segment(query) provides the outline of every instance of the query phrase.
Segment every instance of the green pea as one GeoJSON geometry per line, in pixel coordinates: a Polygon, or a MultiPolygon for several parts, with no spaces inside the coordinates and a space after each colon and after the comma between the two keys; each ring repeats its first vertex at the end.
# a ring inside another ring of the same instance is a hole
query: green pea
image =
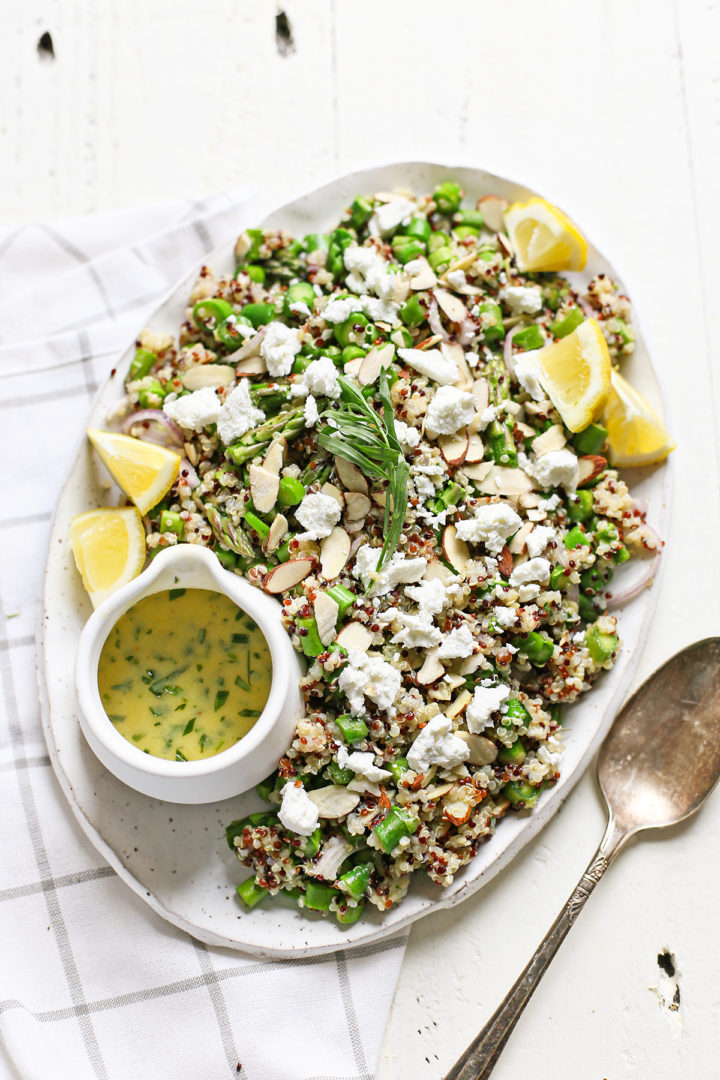
{"type": "Polygon", "coordinates": [[[348,769],[342,769],[335,761],[331,761],[328,767],[329,777],[335,785],[346,786],[352,781],[355,776],[354,770],[348,769]]]}
{"type": "Polygon", "coordinates": [[[497,761],[501,764],[522,764],[526,757],[526,750],[522,740],[518,739],[511,747],[501,747],[498,752],[497,761]]]}
{"type": "Polygon", "coordinates": [[[423,305],[417,293],[411,295],[400,310],[400,317],[403,322],[407,326],[417,327],[427,320],[427,315],[426,309],[423,305]]]}
{"type": "Polygon", "coordinates": [[[358,345],[348,345],[343,348],[341,356],[342,363],[343,365],[355,359],[358,359],[366,355],[366,350],[358,345]]]}
{"type": "Polygon", "coordinates": [[[298,282],[290,286],[286,292],[283,306],[286,316],[291,317],[297,313],[291,310],[291,305],[297,303],[304,303],[312,313],[315,300],[315,292],[313,286],[308,282],[298,282]]]}
{"type": "Polygon", "coordinates": [[[453,258],[453,251],[448,247],[444,246],[437,249],[431,253],[428,260],[433,270],[439,273],[450,264],[453,258]]]}
{"type": "Polygon", "coordinates": [[[591,546],[589,538],[578,524],[568,532],[564,539],[564,545],[569,550],[579,546],[591,546]]]}
{"type": "MultiPolygon", "coordinates": [[[[602,591],[609,579],[596,567],[592,567],[582,573],[580,577],[580,586],[585,594],[594,595],[602,591]]],[[[612,571],[609,576],[612,577],[612,571]]]]}
{"type": "Polygon", "coordinates": [[[538,326],[534,324],[515,333],[513,337],[513,345],[521,349],[532,350],[542,348],[544,344],[544,339],[538,326]]]}
{"type": "Polygon", "coordinates": [[[505,335],[505,331],[503,325],[503,320],[502,311],[499,305],[490,301],[485,301],[478,305],[478,315],[482,329],[483,340],[489,343],[501,340],[505,335]]]}
{"type": "Polygon", "coordinates": [[[241,315],[249,320],[253,327],[257,329],[261,326],[267,324],[272,320],[275,314],[275,308],[273,304],[261,303],[249,303],[242,308],[241,315]]]}
{"type": "Polygon", "coordinates": [[[395,258],[403,265],[418,257],[425,252],[425,244],[421,241],[402,236],[393,239],[392,247],[395,258]],[[404,243],[396,243],[396,241],[404,241],[404,243]]]}
{"type": "Polygon", "coordinates": [[[350,221],[352,227],[358,230],[365,225],[372,215],[373,211],[373,204],[367,199],[359,195],[352,203],[350,221]]]}
{"type": "Polygon", "coordinates": [[[601,612],[601,607],[590,598],[581,593],[578,598],[578,611],[582,620],[587,623],[594,623],[601,612]]]}
{"type": "Polygon", "coordinates": [[[433,196],[435,202],[440,212],[446,214],[452,213],[459,208],[462,196],[461,189],[457,183],[450,181],[445,181],[436,187],[433,196]]]}
{"type": "Polygon", "coordinates": [[[588,427],[574,436],[572,441],[575,448],[580,455],[598,455],[603,447],[608,434],[608,429],[597,423],[591,423],[588,427]]]}
{"type": "Polygon", "coordinates": [[[530,631],[525,638],[517,638],[512,642],[520,652],[527,656],[528,660],[536,666],[542,666],[550,660],[554,651],[554,644],[547,636],[537,631],[530,631]]]}
{"type": "Polygon", "coordinates": [[[266,271],[263,266],[256,264],[242,264],[237,267],[235,278],[237,279],[241,274],[247,274],[251,281],[260,284],[264,284],[266,280],[266,271]]]}
{"type": "Polygon", "coordinates": [[[437,230],[432,232],[427,241],[428,249],[431,252],[448,245],[450,241],[450,237],[449,234],[441,230],[437,230]]]}
{"type": "Polygon", "coordinates": [[[301,352],[294,358],[291,370],[293,374],[300,374],[306,370],[316,357],[301,352]]]}
{"type": "Polygon", "coordinates": [[[552,568],[550,575],[549,584],[551,590],[561,590],[569,587],[569,571],[559,564],[552,568]]]}
{"type": "Polygon", "coordinates": [[[300,504],[306,493],[306,488],[298,479],[291,477],[282,477],[279,482],[278,495],[278,501],[282,507],[290,507],[300,504]]]}
{"type": "Polygon", "coordinates": [[[344,347],[350,345],[358,345],[365,340],[367,328],[371,326],[369,321],[364,314],[358,313],[351,316],[343,322],[335,326],[334,331],[335,336],[340,346],[344,347]]]}

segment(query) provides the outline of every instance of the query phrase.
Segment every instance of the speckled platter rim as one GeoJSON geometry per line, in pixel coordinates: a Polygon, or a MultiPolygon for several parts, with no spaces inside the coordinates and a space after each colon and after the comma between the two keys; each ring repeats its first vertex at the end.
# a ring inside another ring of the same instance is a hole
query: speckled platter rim
{"type": "MultiPolygon", "coordinates": [[[[373,943],[402,929],[430,912],[459,903],[495,876],[556,812],[591,760],[631,684],[659,592],[659,581],[620,613],[623,650],[613,670],[570,712],[561,780],[529,815],[513,815],[501,822],[495,836],[444,892],[420,875],[402,904],[383,915],[373,910],[355,925],[343,929],[332,919],[303,914],[282,900],[244,913],[234,896],[234,887],[246,874],[224,844],[224,825],[261,805],[253,794],[214,804],[184,807],[147,798],[126,787],[104,770],[85,743],[80,730],[72,673],[77,636],[91,610],[74,568],[66,537],[72,515],[109,502],[106,479],[87,446],[82,446],[62,492],[51,532],[39,642],[38,675],[43,726],[53,768],[76,820],[95,847],[131,889],[164,919],[202,941],[267,958],[303,957],[373,943]]],[[[262,225],[303,233],[327,228],[356,193],[407,187],[420,192],[431,189],[441,176],[453,175],[473,198],[493,192],[515,201],[537,194],[528,187],[475,168],[423,162],[400,162],[349,173],[264,215],[262,225]]],[[[629,476],[635,494],[649,499],[651,524],[664,536],[671,495],[671,470],[667,465],[629,476]]],[[[622,370],[662,413],[662,394],[633,308],[638,340],[635,354],[622,370]]],[[[198,267],[194,266],[148,320],[151,328],[176,332],[198,267]]],[[[99,427],[122,392],[122,375],[109,379],[100,390],[88,423],[99,427]]],[[[569,278],[581,282],[600,272],[608,272],[632,298],[616,269],[590,244],[587,270],[569,278]]],[[[231,266],[234,238],[202,260],[222,273],[231,266]]],[[[124,373],[134,350],[132,343],[116,367],[124,373]]]]}

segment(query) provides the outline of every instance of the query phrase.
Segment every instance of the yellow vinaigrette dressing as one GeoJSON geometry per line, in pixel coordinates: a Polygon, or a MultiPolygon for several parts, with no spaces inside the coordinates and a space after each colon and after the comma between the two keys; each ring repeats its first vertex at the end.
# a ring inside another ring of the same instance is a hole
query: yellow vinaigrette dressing
{"type": "Polygon", "coordinates": [[[252,728],[267,702],[273,673],[269,648],[257,624],[224,594],[202,589],[172,589],[143,598],[120,618],[103,645],[98,671],[98,685],[104,709],[118,731],[141,750],[157,757],[180,761],[201,759],[230,748],[252,728]]]}

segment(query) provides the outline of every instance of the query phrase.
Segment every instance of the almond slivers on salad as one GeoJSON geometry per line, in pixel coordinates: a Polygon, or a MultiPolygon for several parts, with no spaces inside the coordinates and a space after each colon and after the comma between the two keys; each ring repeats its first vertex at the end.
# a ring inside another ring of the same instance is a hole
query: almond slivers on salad
{"type": "Polygon", "coordinates": [[[143,475],[143,491],[167,492],[143,515],[148,556],[179,542],[212,548],[224,567],[277,597],[285,630],[307,662],[301,685],[306,710],[276,771],[258,787],[267,809],[227,825],[228,844],[252,874],[237,890],[248,908],[283,893],[302,908],[332,913],[342,925],[356,922],[368,902],[383,911],[402,901],[416,871],[447,887],[509,812],[530,811],[559,777],[567,708],[613,665],[621,647],[615,608],[653,580],[662,545],[616,467],[661,461],[675,446],[661,421],[619,372],[635,345],[630,303],[606,274],[580,287],[562,274],[584,268],[588,245],[569,218],[541,199],[511,205],[491,194],[468,206],[458,185],[449,178],[430,193],[392,192],[357,197],[330,231],[297,238],[283,231],[248,229],[235,243],[236,273],[221,276],[203,266],[177,337],[143,330],[126,381],[126,395],[109,423],[130,439],[163,446],[181,462],[165,461],[162,484],[143,475]],[[642,562],[634,588],[612,594],[613,573],[630,558],[642,562]]]}

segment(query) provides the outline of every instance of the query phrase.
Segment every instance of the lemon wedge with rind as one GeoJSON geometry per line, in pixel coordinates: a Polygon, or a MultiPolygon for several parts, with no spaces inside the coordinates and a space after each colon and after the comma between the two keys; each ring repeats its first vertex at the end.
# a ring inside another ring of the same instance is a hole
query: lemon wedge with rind
{"type": "Polygon", "coordinates": [[[611,463],[619,467],[645,466],[662,462],[677,446],[662,421],[639,392],[632,387],[619,373],[613,370],[610,393],[603,412],[603,421],[608,430],[607,445],[611,463]]]}
{"type": "Polygon", "coordinates": [[[146,557],[145,530],[140,512],[133,507],[118,509],[99,509],[82,514],[72,519],[70,530],[70,541],[76,564],[94,607],[98,606],[111,593],[137,576],[143,568],[146,557]]]}
{"type": "Polygon", "coordinates": [[[181,459],[179,455],[165,447],[118,433],[88,428],[87,435],[104,464],[117,484],[144,515],[162,499],[172,486],[178,474],[181,459]]]}
{"type": "Polygon", "coordinates": [[[573,333],[538,352],[537,359],[542,385],[566,426],[573,432],[582,431],[602,413],[610,392],[612,369],[608,347],[598,322],[588,317],[573,333]]]}
{"type": "Polygon", "coordinates": [[[558,208],[541,198],[536,197],[524,202],[513,203],[504,214],[504,220],[517,265],[522,272],[578,271],[584,269],[587,258],[587,242],[573,222],[558,208]]]}

